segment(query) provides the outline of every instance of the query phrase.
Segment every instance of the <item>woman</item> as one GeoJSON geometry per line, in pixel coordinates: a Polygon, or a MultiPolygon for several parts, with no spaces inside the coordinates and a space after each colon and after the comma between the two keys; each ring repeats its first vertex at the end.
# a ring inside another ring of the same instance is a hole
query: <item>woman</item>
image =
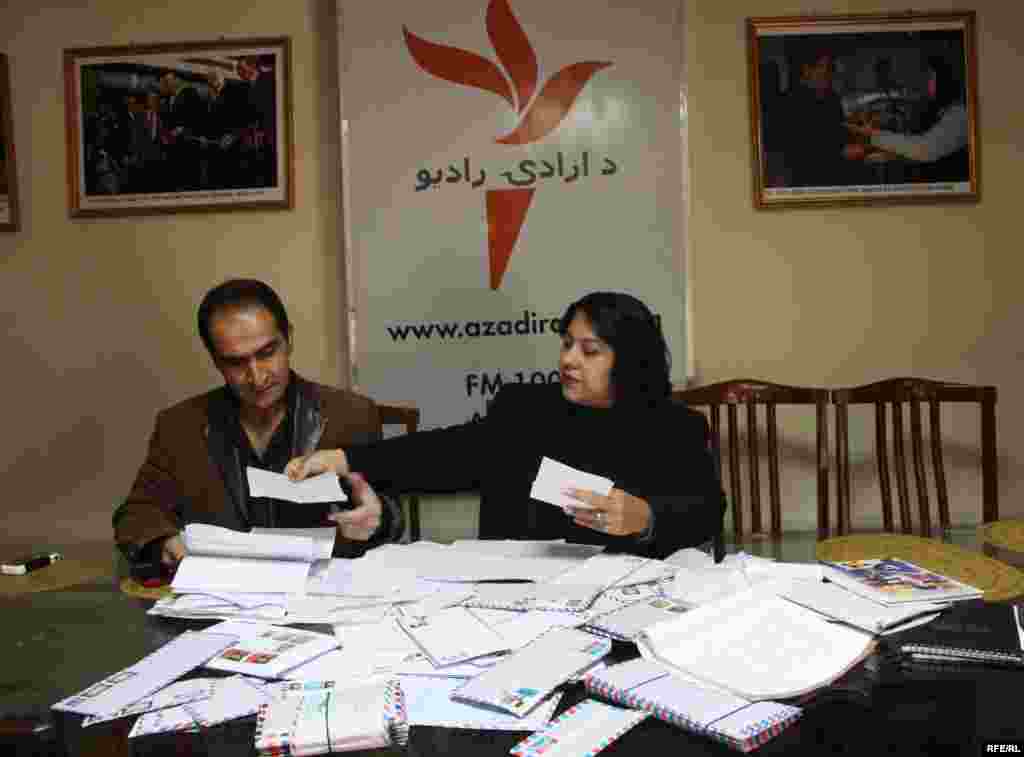
{"type": "MultiPolygon", "coordinates": [[[[969,173],[967,150],[969,125],[967,109],[962,99],[961,87],[947,62],[942,57],[933,57],[928,60],[929,75],[926,92],[931,103],[924,122],[931,125],[920,134],[904,134],[882,130],[870,125],[847,124],[851,131],[868,139],[870,145],[919,163],[933,164],[935,170],[929,172],[930,180],[967,180],[969,173]],[[937,165],[942,160],[942,167],[937,165]]],[[[857,145],[847,148],[847,157],[854,158],[864,157],[864,147],[857,145]]]]}
{"type": "MultiPolygon", "coordinates": [[[[343,475],[355,470],[372,486],[395,493],[479,490],[481,494],[479,538],[550,539],[605,545],[611,549],[663,558],[679,548],[704,543],[721,529],[725,500],[705,443],[707,427],[703,416],[670,401],[669,354],[658,322],[644,304],[627,294],[595,292],[570,305],[561,319],[560,385],[507,384],[499,391],[483,421],[398,437],[366,446],[320,452],[293,460],[285,471],[297,480],[329,469],[343,475]],[[615,481],[608,496],[577,489],[566,492],[582,505],[566,513],[554,506],[530,499],[529,491],[543,456],[615,481]]],[[[356,476],[353,494],[357,500],[373,492],[356,476]]]]}

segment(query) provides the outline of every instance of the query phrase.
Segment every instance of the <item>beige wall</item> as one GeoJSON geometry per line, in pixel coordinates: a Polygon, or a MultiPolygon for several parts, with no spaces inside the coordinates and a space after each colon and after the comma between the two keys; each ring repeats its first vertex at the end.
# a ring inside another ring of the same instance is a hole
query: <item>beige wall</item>
{"type": "MultiPolygon", "coordinates": [[[[123,494],[141,460],[155,410],[217,381],[193,330],[194,308],[206,287],[230,275],[263,276],[284,294],[296,326],[296,367],[314,379],[343,381],[343,268],[338,255],[334,31],[329,0],[294,3],[203,3],[181,0],[172,6],[117,0],[65,5],[10,0],[0,11],[0,49],[11,57],[22,210],[22,232],[0,235],[3,379],[6,406],[2,442],[4,540],[105,538],[112,504],[123,494]],[[67,47],[282,34],[292,36],[293,56],[296,210],[71,221],[66,212],[61,49],[67,47]]],[[[1016,140],[1024,127],[1020,98],[1000,96],[1016,90],[1024,10],[998,0],[978,1],[983,201],[976,205],[758,211],[752,210],[744,19],[752,7],[750,2],[689,0],[688,27],[695,353],[702,381],[749,375],[788,383],[830,385],[861,383],[894,374],[996,384],[1000,389],[999,421],[1003,513],[1024,515],[1024,432],[1018,426],[1022,400],[1013,392],[1024,376],[1016,325],[1024,321],[1018,283],[1022,269],[1012,237],[1018,160],[1016,140]]],[[[818,3],[812,6],[762,1],[758,15],[884,10],[886,3],[818,3]]],[[[959,499],[961,519],[974,517],[976,506],[968,495],[959,499]]],[[[811,524],[814,510],[808,498],[798,520],[811,524]]]]}
{"type": "MultiPolygon", "coordinates": [[[[1016,238],[1024,111],[1019,97],[1006,95],[1019,89],[1024,13],[1020,4],[986,0],[968,4],[977,10],[982,201],[977,204],[754,211],[751,200],[752,188],[744,17],[748,15],[904,11],[905,2],[752,2],[697,0],[689,5],[688,48],[692,206],[691,233],[694,283],[694,348],[701,382],[737,377],[755,377],[786,383],[827,386],[860,384],[891,376],[910,375],[997,386],[1002,514],[1024,515],[1024,431],[1019,423],[1024,403],[1018,388],[1024,380],[1020,326],[1024,319],[1020,283],[1024,270],[1016,238]]],[[[967,476],[971,454],[953,454],[954,520],[977,521],[979,486],[967,476]]],[[[965,441],[977,440],[976,419],[957,413],[951,418],[953,432],[965,441]]],[[[854,501],[862,523],[874,511],[866,491],[854,501]]],[[[929,9],[956,8],[966,4],[934,2],[929,9]]],[[[812,508],[803,507],[803,522],[814,522],[812,508]]]]}
{"type": "Polygon", "coordinates": [[[85,4],[9,0],[0,11],[0,49],[10,56],[23,220],[19,234],[0,234],[0,289],[5,410],[0,455],[2,469],[4,538],[18,541],[109,537],[111,508],[125,493],[141,461],[156,409],[212,386],[217,378],[196,335],[193,314],[208,286],[230,276],[259,276],[283,294],[296,328],[295,368],[313,378],[338,383],[343,367],[342,295],[336,204],[337,191],[335,24],[330,0],[283,3],[202,2],[184,0],[170,4],[105,0],[85,4]],[[296,203],[294,210],[72,220],[67,217],[63,123],[62,49],[70,47],[281,35],[292,37],[296,203]]]}

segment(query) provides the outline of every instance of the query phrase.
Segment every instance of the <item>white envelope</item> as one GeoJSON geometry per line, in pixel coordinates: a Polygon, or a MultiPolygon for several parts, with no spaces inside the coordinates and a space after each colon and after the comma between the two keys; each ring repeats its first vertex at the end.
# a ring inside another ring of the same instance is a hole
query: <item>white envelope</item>
{"type": "Polygon", "coordinates": [[[562,508],[591,509],[585,504],[564,494],[564,489],[573,488],[592,491],[602,495],[609,495],[614,483],[609,479],[581,471],[547,457],[543,457],[536,477],[531,488],[530,497],[562,508]]]}

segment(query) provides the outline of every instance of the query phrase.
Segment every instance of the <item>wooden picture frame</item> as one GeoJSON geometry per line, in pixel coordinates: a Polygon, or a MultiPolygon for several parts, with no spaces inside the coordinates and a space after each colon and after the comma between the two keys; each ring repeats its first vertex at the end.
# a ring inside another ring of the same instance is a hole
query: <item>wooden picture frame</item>
{"type": "Polygon", "coordinates": [[[747,18],[755,208],[795,206],[980,199],[979,176],[975,12],[951,12],[795,17],[747,18]]]}
{"type": "Polygon", "coordinates": [[[13,134],[13,118],[8,57],[0,53],[0,231],[18,231],[20,226],[17,184],[16,157],[13,134]]]}
{"type": "Polygon", "coordinates": [[[71,217],[294,207],[290,55],[290,39],[283,37],[132,46],[70,49],[64,51],[65,93],[69,205],[71,217]]]}

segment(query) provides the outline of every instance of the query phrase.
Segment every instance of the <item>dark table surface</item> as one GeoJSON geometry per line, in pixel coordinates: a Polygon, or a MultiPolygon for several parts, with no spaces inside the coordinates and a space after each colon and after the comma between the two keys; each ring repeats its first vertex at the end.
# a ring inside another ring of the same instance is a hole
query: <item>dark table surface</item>
{"type": "MultiPolygon", "coordinates": [[[[4,650],[0,679],[0,718],[39,722],[39,732],[35,738],[6,736],[0,728],[0,753],[96,755],[143,754],[252,755],[254,716],[194,734],[170,735],[127,740],[132,718],[80,729],[77,717],[52,712],[49,705],[142,658],[184,630],[210,624],[146,616],[150,602],[122,595],[113,576],[83,586],[17,597],[0,597],[0,641],[4,650]]],[[[802,719],[756,751],[762,755],[984,754],[987,742],[1024,742],[1024,669],[908,670],[880,653],[805,704],[802,719]]],[[[724,746],[649,718],[602,753],[610,755],[662,754],[713,755],[736,754],[724,746]]],[[[418,755],[502,755],[528,734],[413,727],[408,752],[418,755]]],[[[813,536],[789,539],[787,546],[740,545],[746,551],[791,560],[813,560],[813,536]]],[[[579,685],[568,688],[561,709],[587,697],[579,685]]],[[[616,645],[614,654],[625,658],[634,653],[631,645],[616,645]]],[[[960,546],[972,546],[965,531],[960,546]]]]}

